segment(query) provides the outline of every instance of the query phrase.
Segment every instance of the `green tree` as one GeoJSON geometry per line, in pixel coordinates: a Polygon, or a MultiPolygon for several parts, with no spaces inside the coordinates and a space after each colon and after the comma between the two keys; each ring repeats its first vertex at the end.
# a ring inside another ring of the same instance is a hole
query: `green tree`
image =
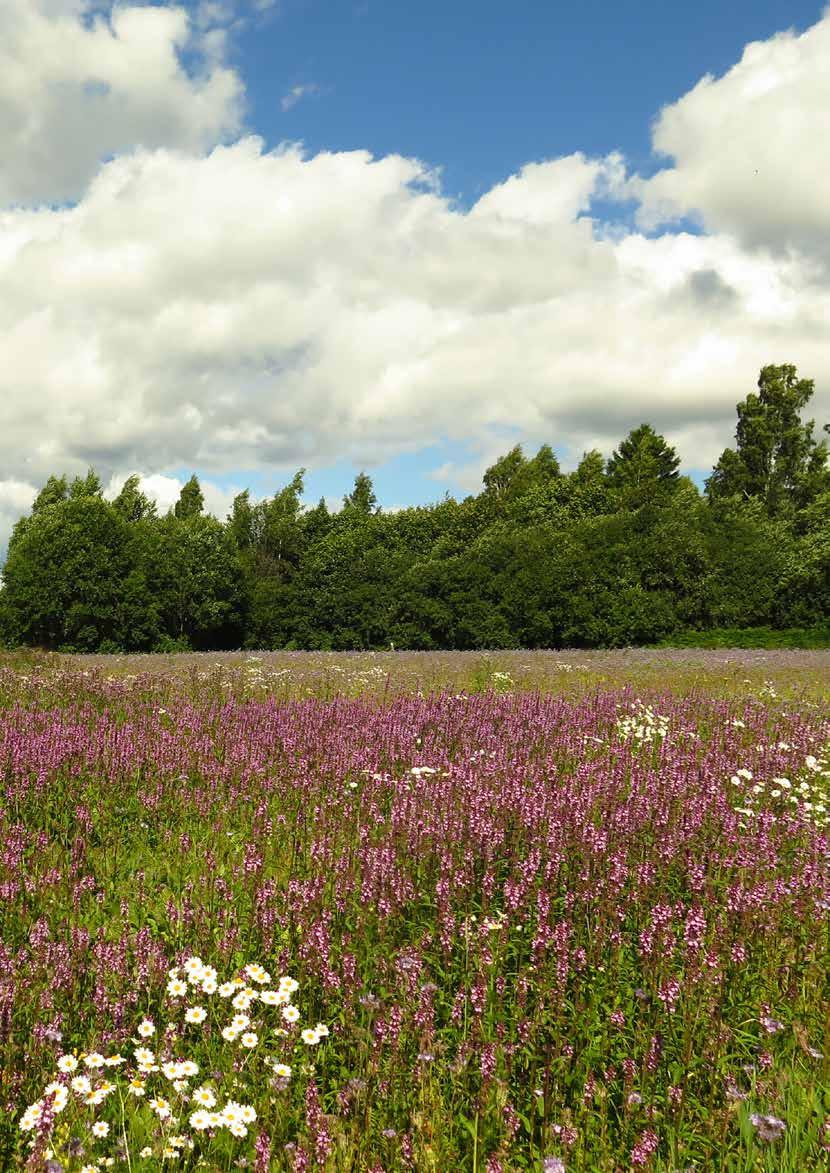
{"type": "Polygon", "coordinates": [[[101,497],[103,493],[103,487],[100,478],[93,468],[89,468],[85,476],[78,476],[74,478],[69,487],[69,497],[73,499],[88,497],[101,497]]]}
{"type": "Polygon", "coordinates": [[[95,651],[105,642],[115,645],[119,643],[118,604],[122,583],[127,571],[125,522],[111,505],[96,496],[73,496],[38,509],[11,547],[4,569],[4,608],[13,641],[52,648],[95,651]]]}
{"type": "Polygon", "coordinates": [[[66,475],[58,477],[51,475],[36,497],[31,510],[33,515],[40,512],[49,506],[66,500],[68,493],[68,484],[66,475]]]}
{"type": "Polygon", "coordinates": [[[284,579],[292,577],[298,563],[302,542],[301,517],[305,469],[300,469],[288,484],[268,501],[260,503],[256,508],[260,518],[257,552],[261,573],[275,574],[284,579]]]}
{"type": "Polygon", "coordinates": [[[655,494],[662,495],[676,485],[678,478],[679,459],[674,449],[648,424],[644,423],[630,431],[608,461],[606,472],[609,486],[616,491],[620,502],[624,508],[634,509],[654,498],[655,494]]]}
{"type": "Polygon", "coordinates": [[[174,507],[174,516],[180,520],[188,520],[200,516],[204,508],[204,497],[197,475],[193,475],[181,489],[179,498],[174,507]]]}
{"type": "Polygon", "coordinates": [[[496,502],[504,500],[517,479],[525,470],[528,463],[523,454],[521,445],[516,445],[508,453],[501,457],[483,473],[483,481],[485,488],[485,496],[496,502]]]}
{"type": "Polygon", "coordinates": [[[250,499],[250,491],[246,489],[234,497],[230,515],[227,522],[228,531],[239,552],[248,552],[254,544],[254,514],[250,499]]]}
{"type": "Polygon", "coordinates": [[[564,484],[557,486],[557,499],[571,517],[584,518],[602,515],[612,510],[611,492],[605,472],[605,460],[597,448],[584,453],[576,469],[564,479],[564,484]]]}
{"type": "Polygon", "coordinates": [[[737,405],[736,447],[725,449],[705,486],[710,500],[735,496],[760,499],[769,516],[776,516],[806,504],[828,486],[827,459],[827,442],[814,439],[814,421],[802,421],[800,414],[814,393],[814,381],[798,377],[796,367],[790,364],[764,366],[758,378],[758,394],[751,393],[737,405]]]}
{"type": "Polygon", "coordinates": [[[239,555],[230,536],[223,525],[213,517],[194,515],[184,518],[169,515],[154,524],[155,540],[147,552],[146,581],[156,600],[162,628],[170,640],[198,649],[241,646],[244,609],[244,587],[239,555]]]}
{"type": "Polygon", "coordinates": [[[333,519],[325,500],[322,496],[317,505],[302,514],[301,523],[304,535],[304,544],[307,549],[331,531],[333,524],[333,519]]]}
{"type": "Polygon", "coordinates": [[[377,512],[378,504],[371,478],[362,470],[355,478],[352,492],[343,498],[343,511],[346,519],[366,518],[377,512]]]}
{"type": "Polygon", "coordinates": [[[138,474],[132,474],[126,480],[121,490],[112,503],[115,509],[126,522],[133,523],[156,516],[156,504],[140,490],[140,478],[138,474]]]}

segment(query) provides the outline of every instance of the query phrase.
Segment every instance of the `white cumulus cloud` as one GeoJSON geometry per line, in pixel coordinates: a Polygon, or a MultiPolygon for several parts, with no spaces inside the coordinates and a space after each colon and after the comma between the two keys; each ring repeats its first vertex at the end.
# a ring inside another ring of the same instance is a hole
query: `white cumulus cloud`
{"type": "Polygon", "coordinates": [[[63,202],[79,197],[101,160],[139,145],[150,148],[165,145],[199,151],[237,133],[241,125],[243,87],[238,75],[215,58],[216,38],[193,27],[184,7],[119,5],[106,12],[83,0],[0,0],[0,141],[3,147],[3,164],[0,168],[0,204],[63,202]],[[185,50],[200,64],[188,71],[182,62],[185,50]]]}
{"type": "Polygon", "coordinates": [[[740,61],[720,79],[707,75],[687,94],[661,111],[652,133],[655,150],[674,159],[674,164],[632,189],[641,198],[640,222],[651,227],[695,214],[709,231],[730,233],[750,247],[820,249],[828,258],[828,142],[830,138],[830,16],[825,17],[800,35],[785,30],[766,41],[747,44],[740,61]]]}

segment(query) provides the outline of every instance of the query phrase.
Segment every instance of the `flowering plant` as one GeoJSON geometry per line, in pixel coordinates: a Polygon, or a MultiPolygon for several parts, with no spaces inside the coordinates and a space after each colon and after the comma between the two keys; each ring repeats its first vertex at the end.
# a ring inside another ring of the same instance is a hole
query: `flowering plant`
{"type": "MultiPolygon", "coordinates": [[[[163,1016],[142,1018],[127,1044],[108,1056],[97,1050],[63,1053],[57,1060],[55,1073],[40,1098],[26,1108],[19,1120],[19,1130],[30,1135],[30,1161],[35,1164],[42,1155],[48,1167],[91,1172],[125,1160],[129,1167],[154,1167],[159,1161],[176,1161],[187,1155],[213,1161],[230,1155],[234,1141],[244,1141],[259,1120],[251,1088],[266,1086],[270,1092],[282,1092],[290,1082],[298,1053],[315,1047],[330,1034],[325,1024],[301,1028],[299,1010],[292,1002],[299,983],[286,974],[275,985],[266,969],[258,963],[246,965],[236,976],[220,984],[216,970],[194,955],[169,971],[163,1016]]],[[[267,1145],[267,1136],[256,1142],[259,1154],[267,1145]]]]}

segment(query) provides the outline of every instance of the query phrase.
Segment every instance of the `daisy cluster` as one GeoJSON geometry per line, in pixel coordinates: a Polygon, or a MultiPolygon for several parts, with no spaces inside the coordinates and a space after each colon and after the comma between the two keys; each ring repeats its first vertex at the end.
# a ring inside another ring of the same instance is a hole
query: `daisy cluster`
{"type": "Polygon", "coordinates": [[[618,717],[615,728],[618,736],[624,741],[630,741],[638,746],[656,744],[666,739],[669,729],[669,717],[655,712],[652,706],[645,704],[640,700],[635,700],[630,707],[630,712],[618,717]]]}
{"type": "MultiPolygon", "coordinates": [[[[742,805],[736,808],[739,814],[749,817],[757,814],[762,804],[766,807],[771,800],[800,814],[818,827],[827,827],[830,823],[830,746],[825,746],[817,755],[807,754],[801,767],[793,773],[792,779],[785,776],[775,776],[768,780],[755,776],[752,771],[744,767],[737,769],[730,779],[731,785],[737,789],[742,805]]],[[[784,743],[780,743],[779,748],[790,748],[784,743]]]]}
{"type": "MultiPolygon", "coordinates": [[[[57,1058],[55,1077],[45,1087],[41,1097],[25,1109],[18,1123],[21,1132],[33,1134],[31,1146],[46,1142],[52,1160],[59,1161],[58,1135],[62,1136],[69,1154],[117,1135],[123,1151],[129,1152],[128,1121],[132,1115],[142,1115],[144,1135],[153,1121],[157,1144],[142,1146],[135,1156],[143,1160],[174,1160],[196,1147],[199,1136],[209,1141],[222,1130],[242,1140],[259,1117],[254,1106],[220,1094],[215,1070],[208,1079],[200,1079],[201,1064],[175,1052],[195,1026],[219,1035],[224,1042],[241,1046],[245,1064],[257,1050],[281,1044],[281,1054],[259,1054],[276,1087],[285,1088],[292,1076],[292,1066],[284,1061],[285,1043],[314,1047],[330,1034],[325,1024],[299,1028],[300,1012],[292,1000],[300,985],[293,977],[284,974],[275,985],[268,971],[258,963],[246,965],[238,975],[220,984],[216,970],[194,955],[169,971],[166,989],[169,1022],[163,1028],[146,1016],[137,1025],[129,1046],[108,1057],[98,1051],[65,1053],[57,1058]],[[93,1112],[112,1103],[112,1111],[102,1113],[118,1119],[94,1119],[93,1112]],[[66,1112],[78,1129],[55,1128],[66,1112]],[[278,1012],[278,1025],[264,1019],[278,1012]]],[[[88,1173],[110,1165],[114,1159],[104,1155],[80,1168],[88,1173]]],[[[233,1060],[233,1071],[238,1073],[241,1064],[233,1060]]],[[[231,1086],[241,1085],[235,1075],[231,1086]]]]}

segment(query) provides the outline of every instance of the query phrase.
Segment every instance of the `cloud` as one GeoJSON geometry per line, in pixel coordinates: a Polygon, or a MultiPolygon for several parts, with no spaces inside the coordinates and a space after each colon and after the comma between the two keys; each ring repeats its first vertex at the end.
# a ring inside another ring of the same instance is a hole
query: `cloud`
{"type": "Polygon", "coordinates": [[[625,171],[623,157],[616,152],[602,159],[590,159],[579,152],[546,163],[529,163],[517,174],[492,189],[477,202],[471,213],[474,217],[498,217],[537,226],[571,222],[581,213],[588,211],[594,198],[625,190],[625,171]]]}
{"type": "Polygon", "coordinates": [[[237,134],[241,126],[243,87],[238,75],[221,63],[222,39],[213,31],[196,29],[184,8],[163,6],[116,6],[108,14],[81,0],[2,0],[3,35],[0,39],[0,140],[3,144],[3,165],[0,169],[0,205],[54,203],[77,199],[103,159],[141,145],[145,147],[173,146],[197,152],[237,134]],[[185,52],[196,64],[186,69],[182,58],[185,52]]]}
{"type": "Polygon", "coordinates": [[[315,83],[295,85],[288,93],[283,96],[280,103],[282,111],[286,112],[293,108],[302,98],[320,93],[320,87],[315,83]]]}
{"type": "Polygon", "coordinates": [[[38,491],[33,485],[24,482],[13,480],[2,480],[0,484],[0,552],[4,552],[11,532],[16,521],[22,516],[28,513],[38,491]]]}
{"type": "MultiPolygon", "coordinates": [[[[344,460],[363,468],[443,440],[467,445],[473,463],[444,470],[470,488],[484,464],[519,440],[568,448],[571,462],[590,446],[609,453],[631,426],[649,420],[676,445],[687,467],[709,467],[734,431],[735,403],[751,390],[763,363],[792,361],[818,384],[813,413],[826,419],[830,405],[830,360],[825,335],[830,313],[830,274],[816,259],[830,232],[830,204],[804,196],[812,210],[798,233],[788,208],[747,204],[746,222],[723,211],[731,163],[723,154],[721,121],[740,120],[740,95],[732,72],[676,102],[700,140],[693,152],[664,110],[655,141],[676,148],[675,162],[650,180],[628,175],[619,153],[593,160],[580,153],[528,166],[486,192],[468,212],[443,195],[438,172],[415,159],[353,151],[309,156],[290,143],[268,153],[254,136],[201,151],[190,142],[132,149],[96,169],[75,206],[17,207],[0,214],[0,460],[10,482],[38,486],[52,471],[75,473],[94,463],[105,477],[140,468],[165,500],[179,491],[170,469],[194,468],[212,485],[235,468],[272,474],[344,460]],[[655,233],[654,208],[671,195],[675,216],[688,213],[677,171],[686,175],[707,231],[655,233]],[[610,229],[596,210],[636,196],[650,231],[610,229]],[[720,84],[729,108],[717,122],[697,104],[720,84]],[[721,159],[723,183],[704,166],[708,154],[721,159]]],[[[792,110],[794,79],[763,94],[771,183],[789,191],[788,167],[806,168],[817,193],[830,186],[830,158],[818,149],[796,162],[780,151],[774,94],[792,110]]],[[[799,54],[805,135],[826,142],[826,113],[813,102],[824,65],[812,48],[830,26],[830,16],[803,37],[772,38],[767,56],[776,62],[782,45],[799,54]]],[[[199,84],[163,69],[182,86],[181,124],[202,126],[199,84]]],[[[87,27],[118,55],[123,38],[93,23],[87,27]]],[[[179,15],[160,38],[174,57],[179,15]]],[[[748,119],[759,96],[750,89],[744,99],[748,119]]],[[[152,9],[167,22],[173,10],[152,9]]]]}
{"type": "Polygon", "coordinates": [[[747,44],[740,61],[720,79],[707,75],[687,94],[661,111],[653,130],[654,150],[675,160],[650,180],[632,183],[631,192],[641,200],[639,223],[650,228],[692,215],[709,231],[728,233],[750,248],[821,250],[828,260],[827,140],[830,133],[830,15],[800,35],[784,31],[766,41],[747,44]]]}

